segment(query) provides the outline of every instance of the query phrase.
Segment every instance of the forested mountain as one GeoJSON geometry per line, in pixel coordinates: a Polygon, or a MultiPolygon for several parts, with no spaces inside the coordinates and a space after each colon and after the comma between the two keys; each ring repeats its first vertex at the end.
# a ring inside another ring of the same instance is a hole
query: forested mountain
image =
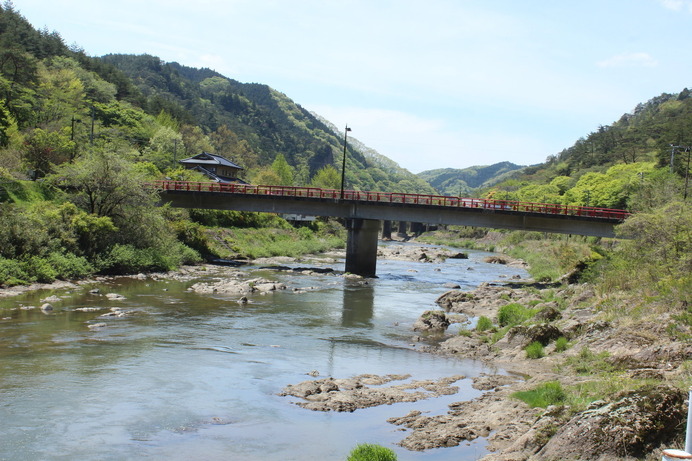
{"type": "Polygon", "coordinates": [[[667,196],[655,196],[654,190],[672,198],[678,190],[685,198],[689,187],[690,159],[692,148],[692,100],[689,89],[683,89],[679,94],[663,94],[637,106],[631,113],[627,113],[611,125],[602,125],[597,130],[578,140],[574,145],[548,157],[545,163],[528,167],[514,174],[510,178],[481,192],[482,196],[500,199],[633,209],[655,206],[664,202],[667,196]]]}
{"type": "MultiPolygon", "coordinates": [[[[89,56],[81,49],[67,47],[58,33],[34,29],[9,2],[0,8],[0,145],[5,148],[0,155],[0,165],[17,175],[29,169],[40,177],[52,171],[55,166],[78,157],[91,149],[114,143],[127,150],[131,160],[151,162],[163,173],[176,168],[176,160],[206,151],[228,157],[245,168],[245,179],[256,182],[309,185],[320,170],[328,169],[320,177],[320,185],[338,187],[341,177],[330,170],[340,170],[343,151],[343,137],[329,126],[284,95],[265,85],[240,83],[209,69],[195,69],[175,63],[165,63],[155,56],[109,55],[99,58],[89,56]],[[289,174],[279,177],[271,167],[278,160],[289,174]]],[[[365,147],[352,142],[348,144],[346,188],[411,192],[433,192],[427,184],[402,168],[382,169],[366,161],[365,147]]]]}
{"type": "Polygon", "coordinates": [[[444,195],[465,196],[472,196],[476,189],[485,188],[489,187],[505,179],[509,174],[524,167],[508,162],[501,162],[488,166],[475,166],[464,169],[458,169],[448,168],[429,170],[418,173],[418,176],[426,181],[440,193],[444,195]]]}

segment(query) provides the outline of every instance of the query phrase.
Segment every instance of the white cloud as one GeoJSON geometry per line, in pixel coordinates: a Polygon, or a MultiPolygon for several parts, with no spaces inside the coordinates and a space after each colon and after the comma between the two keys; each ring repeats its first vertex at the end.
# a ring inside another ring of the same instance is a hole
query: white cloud
{"type": "Polygon", "coordinates": [[[688,11],[692,12],[692,1],[688,0],[658,0],[665,8],[675,11],[681,11],[686,8],[688,11]]]}
{"type": "Polygon", "coordinates": [[[658,65],[658,61],[648,53],[642,52],[637,52],[633,53],[625,53],[613,56],[598,63],[599,66],[605,68],[630,67],[655,67],[658,65]]]}

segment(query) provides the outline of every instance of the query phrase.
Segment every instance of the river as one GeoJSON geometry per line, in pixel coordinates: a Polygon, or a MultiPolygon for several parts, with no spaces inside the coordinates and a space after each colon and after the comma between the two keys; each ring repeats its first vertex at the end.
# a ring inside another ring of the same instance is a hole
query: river
{"type": "MultiPolygon", "coordinates": [[[[516,275],[527,276],[522,269],[482,262],[489,253],[468,251],[470,259],[449,259],[438,264],[379,259],[378,278],[364,282],[330,274],[306,275],[247,266],[241,269],[248,278],[261,276],[286,283],[290,289],[265,295],[251,295],[247,305],[237,303],[238,295],[204,295],[187,290],[198,279],[185,281],[118,278],[69,290],[43,291],[0,299],[0,460],[19,460],[343,460],[356,444],[366,442],[389,446],[401,460],[476,460],[486,452],[482,438],[458,447],[412,452],[395,445],[407,434],[385,420],[417,409],[432,415],[445,413],[449,403],[478,397],[468,378],[458,382],[459,393],[449,396],[358,410],[352,413],[316,412],[297,407],[295,398],[277,396],[285,386],[312,379],[307,373],[317,371],[321,377],[345,378],[360,374],[411,374],[413,379],[432,379],[461,374],[468,377],[498,372],[477,362],[417,352],[411,325],[425,310],[438,308],[433,301],[446,290],[445,283],[457,283],[464,289],[516,275]],[[51,313],[25,307],[39,305],[49,294],[60,297],[51,313]],[[114,305],[132,314],[122,317],[99,318],[114,305]],[[105,293],[123,294],[123,300],[107,300],[105,293]],[[75,310],[86,307],[107,309],[87,312],[75,310]]],[[[342,271],[343,260],[322,264],[342,271]]]]}

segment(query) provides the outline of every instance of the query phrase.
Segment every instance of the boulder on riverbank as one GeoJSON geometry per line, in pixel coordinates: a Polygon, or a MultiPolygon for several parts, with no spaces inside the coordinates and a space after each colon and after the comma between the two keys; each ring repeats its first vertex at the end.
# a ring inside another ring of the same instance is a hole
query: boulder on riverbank
{"type": "Polygon", "coordinates": [[[658,386],[647,386],[634,391],[625,392],[609,403],[601,401],[595,402],[585,411],[576,415],[558,429],[556,433],[537,454],[538,459],[554,460],[571,459],[621,459],[642,458],[664,444],[672,444],[677,436],[673,428],[683,427],[686,420],[686,394],[679,389],[665,385],[658,386]]]}
{"type": "Polygon", "coordinates": [[[188,290],[206,294],[215,293],[224,294],[245,295],[255,293],[264,294],[273,292],[279,290],[286,290],[287,286],[285,284],[262,278],[257,278],[246,280],[232,278],[230,279],[222,279],[215,282],[200,282],[193,285],[188,290]]]}
{"type": "Polygon", "coordinates": [[[451,322],[444,311],[425,311],[418,320],[414,323],[413,328],[414,331],[427,332],[443,332],[447,329],[451,322]]]}

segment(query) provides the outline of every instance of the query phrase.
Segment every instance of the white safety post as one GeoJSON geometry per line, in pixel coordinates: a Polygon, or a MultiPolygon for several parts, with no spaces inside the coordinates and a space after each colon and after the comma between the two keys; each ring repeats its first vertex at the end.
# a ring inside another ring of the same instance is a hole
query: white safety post
{"type": "Polygon", "coordinates": [[[662,461],[688,460],[692,460],[692,388],[690,386],[688,400],[688,413],[686,433],[685,450],[668,449],[663,451],[662,461]]]}
{"type": "Polygon", "coordinates": [[[688,409],[688,413],[686,434],[686,438],[685,451],[692,454],[692,386],[689,390],[688,409]]]}

